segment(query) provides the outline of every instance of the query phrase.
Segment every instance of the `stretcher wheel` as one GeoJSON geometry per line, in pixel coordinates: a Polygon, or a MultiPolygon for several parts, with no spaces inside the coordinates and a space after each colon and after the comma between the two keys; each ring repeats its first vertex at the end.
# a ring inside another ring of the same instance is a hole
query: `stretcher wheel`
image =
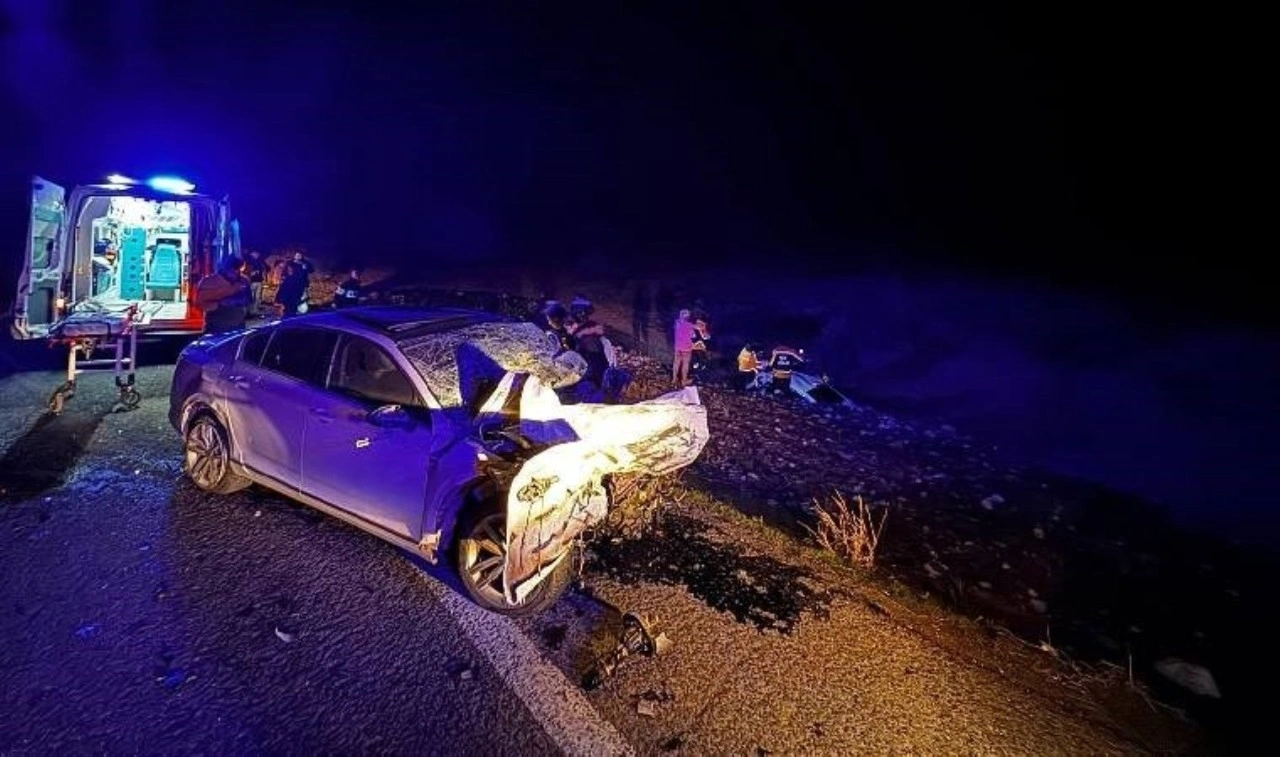
{"type": "Polygon", "coordinates": [[[126,410],[131,410],[136,409],[141,400],[141,395],[134,387],[128,387],[121,390],[119,400],[121,406],[126,410]]]}
{"type": "Polygon", "coordinates": [[[48,409],[51,414],[56,415],[60,414],[64,408],[66,401],[74,397],[75,391],[75,387],[73,383],[67,382],[57,388],[52,394],[48,402],[48,409]]]}

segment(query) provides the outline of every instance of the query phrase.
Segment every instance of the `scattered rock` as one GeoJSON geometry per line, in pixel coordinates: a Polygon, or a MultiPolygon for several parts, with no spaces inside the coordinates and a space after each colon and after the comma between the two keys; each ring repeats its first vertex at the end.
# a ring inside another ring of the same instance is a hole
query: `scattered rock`
{"type": "Polygon", "coordinates": [[[996,506],[1000,505],[1004,503],[1004,498],[998,494],[993,494],[981,500],[981,506],[987,510],[994,510],[996,506]]]}
{"type": "Polygon", "coordinates": [[[1189,663],[1180,659],[1171,657],[1160,660],[1155,665],[1156,671],[1173,682],[1194,693],[1201,696],[1217,699],[1221,699],[1221,694],[1212,675],[1209,670],[1201,666],[1189,663]]]}
{"type": "Polygon", "coordinates": [[[158,677],[157,681],[163,684],[165,688],[173,689],[194,678],[181,669],[173,669],[168,671],[163,675],[158,677]]]}
{"type": "Polygon", "coordinates": [[[447,674],[456,682],[464,682],[474,680],[476,674],[474,668],[471,663],[464,660],[460,660],[452,663],[447,667],[447,674]]]}
{"type": "Polygon", "coordinates": [[[282,642],[291,643],[296,640],[296,635],[297,634],[282,630],[278,626],[275,630],[275,634],[282,642]]]}

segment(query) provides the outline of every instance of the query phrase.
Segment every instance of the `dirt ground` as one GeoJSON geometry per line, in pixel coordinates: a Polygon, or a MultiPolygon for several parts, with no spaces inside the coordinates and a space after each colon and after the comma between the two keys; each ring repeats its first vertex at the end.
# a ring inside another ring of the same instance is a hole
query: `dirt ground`
{"type": "MultiPolygon", "coordinates": [[[[686,477],[701,491],[799,540],[810,541],[814,501],[838,491],[863,497],[889,515],[879,561],[881,571],[920,597],[1011,632],[1030,646],[1049,648],[1082,665],[1118,666],[1161,701],[1185,711],[1229,739],[1257,724],[1257,704],[1248,693],[1268,680],[1257,663],[1257,650],[1266,648],[1267,597],[1279,571],[1270,559],[1178,522],[1167,510],[1139,497],[1030,466],[1016,450],[1000,449],[939,420],[906,419],[863,404],[841,407],[808,404],[793,397],[765,397],[729,391],[712,374],[702,392],[715,431],[705,452],[686,477]],[[1208,669],[1223,699],[1195,696],[1157,671],[1179,660],[1208,669]]],[[[458,289],[408,289],[401,296],[522,313],[537,309],[537,300],[458,289]]],[[[669,389],[666,367],[633,351],[624,361],[637,378],[630,395],[634,400],[669,389]]],[[[616,342],[634,345],[623,317],[605,307],[612,315],[616,342]]]]}

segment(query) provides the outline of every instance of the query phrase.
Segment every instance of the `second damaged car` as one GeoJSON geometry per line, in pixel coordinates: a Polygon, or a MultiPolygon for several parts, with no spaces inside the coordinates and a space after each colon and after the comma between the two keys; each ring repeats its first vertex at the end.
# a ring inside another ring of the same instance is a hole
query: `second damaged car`
{"type": "Polygon", "coordinates": [[[622,473],[662,474],[692,463],[708,439],[705,409],[692,388],[631,405],[562,404],[555,392],[579,381],[582,362],[574,353],[560,353],[536,325],[480,312],[376,307],[320,313],[236,333],[201,338],[184,350],[174,371],[169,420],[184,438],[184,470],[197,487],[224,495],[257,483],[436,562],[450,559],[471,599],[488,610],[511,615],[533,614],[553,604],[571,579],[573,541],[608,512],[612,476],[622,473]]]}

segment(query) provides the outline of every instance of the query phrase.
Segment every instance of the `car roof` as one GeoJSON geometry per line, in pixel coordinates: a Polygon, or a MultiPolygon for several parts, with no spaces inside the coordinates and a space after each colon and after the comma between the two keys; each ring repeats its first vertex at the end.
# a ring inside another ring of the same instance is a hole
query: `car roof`
{"type": "Polygon", "coordinates": [[[400,340],[447,332],[483,323],[512,322],[516,319],[483,311],[454,308],[430,308],[395,306],[366,306],[317,314],[316,321],[324,320],[334,324],[358,325],[386,336],[394,340],[400,340]]]}

